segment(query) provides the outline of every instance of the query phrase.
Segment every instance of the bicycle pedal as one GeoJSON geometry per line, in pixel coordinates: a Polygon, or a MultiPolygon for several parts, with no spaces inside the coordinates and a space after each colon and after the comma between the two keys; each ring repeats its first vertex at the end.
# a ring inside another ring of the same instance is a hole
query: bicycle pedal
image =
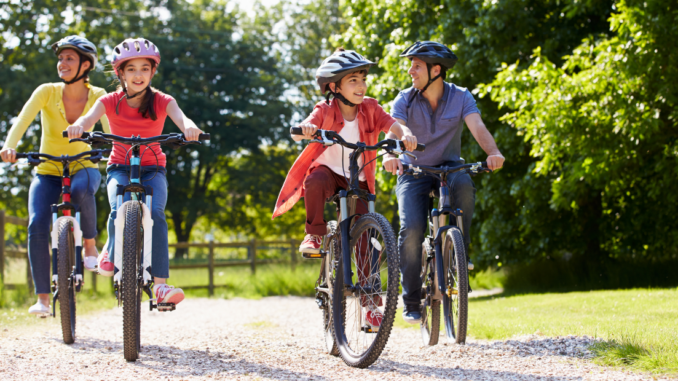
{"type": "Polygon", "coordinates": [[[327,253],[324,251],[322,250],[318,253],[302,253],[302,257],[306,259],[320,259],[325,257],[327,253]]]}
{"type": "Polygon", "coordinates": [[[368,325],[364,326],[363,326],[361,330],[366,333],[372,333],[376,334],[378,331],[378,329],[374,329],[370,326],[368,325]]]}
{"type": "Polygon", "coordinates": [[[156,303],[154,304],[155,299],[151,299],[153,300],[149,300],[149,303],[150,311],[153,311],[153,309],[157,309],[159,312],[163,312],[172,311],[176,309],[176,304],[172,303],[156,303]]]}

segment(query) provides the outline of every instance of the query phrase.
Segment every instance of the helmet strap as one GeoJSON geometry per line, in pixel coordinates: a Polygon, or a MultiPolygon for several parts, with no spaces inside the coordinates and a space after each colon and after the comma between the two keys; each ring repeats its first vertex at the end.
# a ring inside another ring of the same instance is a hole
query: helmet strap
{"type": "Polygon", "coordinates": [[[128,95],[127,89],[124,82],[120,76],[118,78],[121,83],[123,84],[122,89],[124,93],[125,94],[121,97],[116,105],[116,115],[119,115],[119,106],[123,99],[132,99],[140,95],[145,93],[150,87],[150,84],[143,90],[131,96],[128,95]]]}
{"type": "Polygon", "coordinates": [[[67,81],[62,79],[63,82],[67,85],[69,85],[77,82],[87,76],[87,75],[91,69],[90,67],[90,70],[86,70],[83,74],[79,76],[82,64],[84,58],[82,54],[78,52],[79,57],[80,59],[78,69],[75,76],[73,80],[67,81]]]}
{"type": "MultiPolygon", "coordinates": [[[[341,93],[337,92],[332,92],[330,89],[329,93],[331,93],[335,99],[337,99],[344,103],[346,105],[352,107],[356,107],[357,105],[351,102],[342,95],[341,93]]],[[[328,97],[329,99],[329,95],[328,93],[328,97]]]]}
{"type": "Polygon", "coordinates": [[[430,77],[430,68],[427,70],[429,79],[427,84],[420,90],[416,89],[412,92],[412,95],[408,101],[406,108],[409,109],[413,101],[417,94],[422,94],[427,90],[429,86],[439,78],[441,77],[442,73],[439,74],[433,78],[430,77]]]}

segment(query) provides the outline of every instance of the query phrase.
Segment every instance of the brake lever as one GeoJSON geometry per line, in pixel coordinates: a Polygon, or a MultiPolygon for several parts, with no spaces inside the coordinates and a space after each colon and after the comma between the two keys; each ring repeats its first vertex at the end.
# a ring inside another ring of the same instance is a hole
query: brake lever
{"type": "Polygon", "coordinates": [[[331,146],[335,144],[335,141],[331,139],[328,139],[325,134],[326,131],[324,130],[319,130],[321,131],[322,143],[325,146],[331,146]]]}
{"type": "Polygon", "coordinates": [[[396,153],[398,155],[404,154],[405,155],[416,160],[417,158],[416,156],[408,151],[407,151],[402,148],[401,147],[401,141],[397,140],[395,140],[396,148],[391,150],[393,152],[391,153],[396,153]]]}

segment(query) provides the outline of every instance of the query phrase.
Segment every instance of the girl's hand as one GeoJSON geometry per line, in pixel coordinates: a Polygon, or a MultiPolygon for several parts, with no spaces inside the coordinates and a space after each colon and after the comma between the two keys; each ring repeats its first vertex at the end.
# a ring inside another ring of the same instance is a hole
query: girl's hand
{"type": "Polygon", "coordinates": [[[16,161],[16,150],[11,148],[7,148],[0,151],[0,158],[1,156],[3,162],[15,163],[16,161]]]}
{"type": "Polygon", "coordinates": [[[304,139],[314,139],[313,135],[317,132],[318,128],[318,127],[313,124],[309,123],[303,123],[298,126],[302,128],[302,130],[304,139]]]}
{"type": "Polygon", "coordinates": [[[199,140],[199,135],[203,133],[204,132],[195,126],[187,126],[184,131],[184,135],[186,140],[189,141],[195,141],[199,140]]]}
{"type": "Polygon", "coordinates": [[[77,125],[69,125],[71,126],[67,127],[68,138],[71,139],[81,138],[82,135],[84,131],[84,127],[77,125]]]}

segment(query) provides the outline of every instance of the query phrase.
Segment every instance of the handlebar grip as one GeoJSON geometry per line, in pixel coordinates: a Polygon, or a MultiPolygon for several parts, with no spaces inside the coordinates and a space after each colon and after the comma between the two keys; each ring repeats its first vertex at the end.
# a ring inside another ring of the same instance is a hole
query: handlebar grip
{"type": "Polygon", "coordinates": [[[483,169],[489,169],[487,162],[481,162],[481,165],[483,169]]]}
{"type": "Polygon", "coordinates": [[[210,134],[208,133],[204,133],[199,135],[199,140],[210,140],[210,134]]]}
{"type": "MultiPolygon", "coordinates": [[[[88,138],[90,137],[90,133],[88,132],[83,132],[83,135],[82,133],[81,138],[88,138]]],[[[68,132],[66,131],[62,131],[62,137],[64,138],[68,138],[68,132]]]]}
{"type": "Polygon", "coordinates": [[[15,156],[16,159],[25,159],[29,157],[29,155],[25,153],[16,153],[15,156]]]}
{"type": "Polygon", "coordinates": [[[300,127],[291,127],[290,130],[290,134],[293,135],[303,135],[302,128],[300,127]]]}
{"type": "Polygon", "coordinates": [[[425,144],[422,144],[418,143],[416,149],[414,150],[418,151],[422,151],[422,153],[425,149],[425,144]]]}

